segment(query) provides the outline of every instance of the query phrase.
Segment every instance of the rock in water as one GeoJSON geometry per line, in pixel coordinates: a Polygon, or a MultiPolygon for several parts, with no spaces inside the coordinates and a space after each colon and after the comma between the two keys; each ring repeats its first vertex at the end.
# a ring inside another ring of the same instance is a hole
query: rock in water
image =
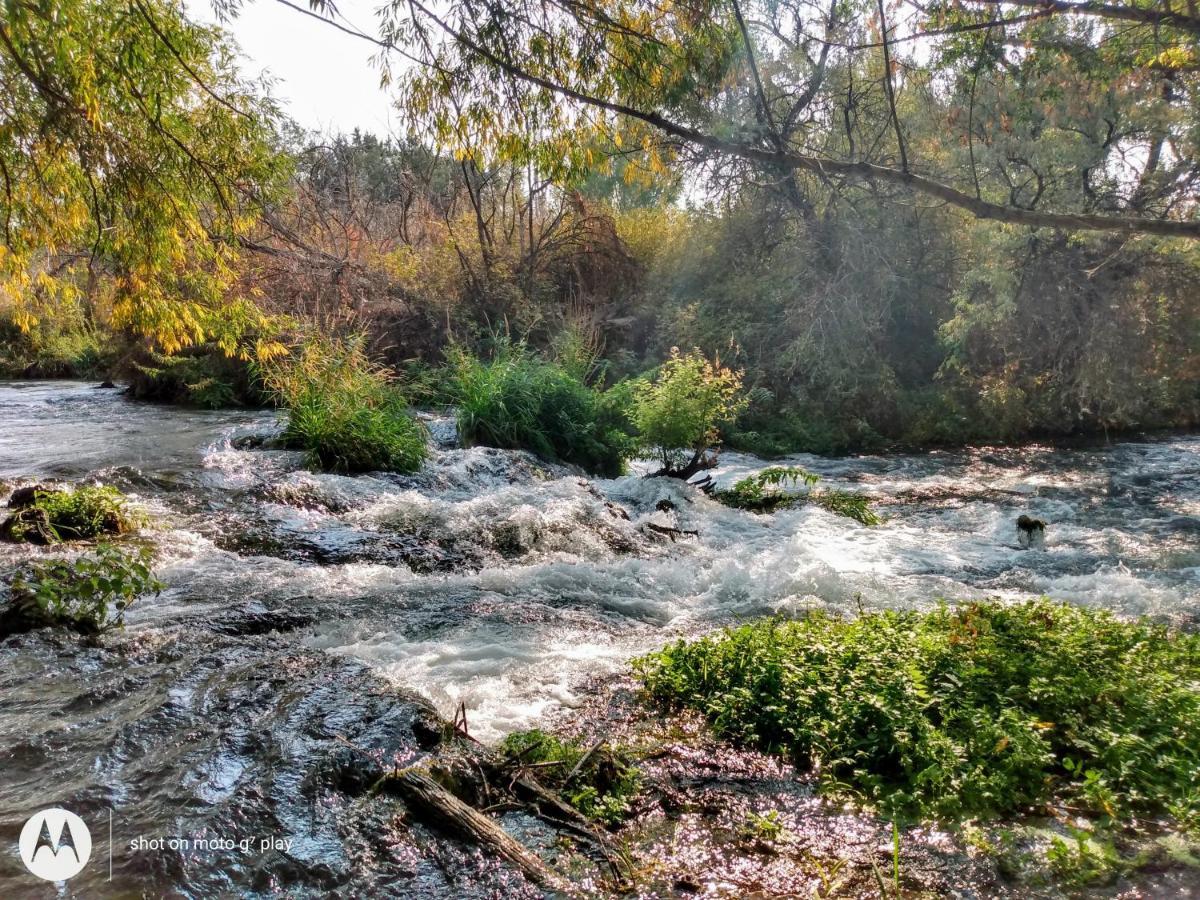
{"type": "Polygon", "coordinates": [[[1042,520],[1022,514],[1017,520],[1018,542],[1023,549],[1036,548],[1044,548],[1046,523],[1042,520]]]}
{"type": "Polygon", "coordinates": [[[44,510],[34,507],[24,507],[0,522],[0,540],[12,542],[25,542],[40,545],[49,545],[57,542],[57,537],[51,525],[48,515],[44,510]]]}
{"type": "Polygon", "coordinates": [[[39,483],[32,485],[15,489],[10,497],[7,506],[12,509],[22,509],[33,506],[36,502],[39,495],[64,492],[60,488],[39,483]]]}

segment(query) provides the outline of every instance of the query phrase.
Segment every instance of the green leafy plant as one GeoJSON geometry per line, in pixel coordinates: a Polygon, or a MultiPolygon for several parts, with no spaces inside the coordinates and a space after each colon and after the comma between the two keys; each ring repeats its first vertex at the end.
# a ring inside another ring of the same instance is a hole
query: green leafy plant
{"type": "Polygon", "coordinates": [[[863,525],[872,526],[879,524],[881,520],[871,507],[869,498],[864,495],[849,491],[835,490],[822,490],[811,493],[810,500],[830,512],[845,517],[853,519],[863,525]]]}
{"type": "Polygon", "coordinates": [[[106,544],[99,544],[92,555],[69,560],[57,559],[31,563],[12,577],[10,604],[0,616],[0,633],[6,634],[44,626],[64,626],[84,634],[96,634],[122,625],[125,609],[140,596],[161,591],[164,585],[151,574],[152,551],[146,547],[128,551],[106,544]]]}
{"type": "Polygon", "coordinates": [[[175,355],[144,351],[139,361],[133,363],[130,384],[130,395],[135,399],[214,409],[241,405],[257,406],[265,403],[267,396],[253,366],[246,360],[227,354],[215,345],[207,344],[200,347],[190,348],[175,355]]]}
{"type": "Polygon", "coordinates": [[[325,337],[312,337],[289,357],[274,362],[264,371],[264,380],[289,414],[283,437],[285,444],[306,451],[311,465],[335,472],[394,471],[408,473],[417,471],[428,455],[426,430],[409,411],[404,396],[391,384],[389,372],[368,360],[360,336],[340,341],[325,337]]]}
{"type": "Polygon", "coordinates": [[[818,614],[799,621],[764,621],[691,642],[680,642],[636,662],[637,671],[652,698],[702,710],[720,735],[813,764],[826,792],[856,797],[897,817],[957,818],[1014,812],[1034,804],[1065,802],[1111,819],[1148,811],[1184,820],[1195,813],[1200,775],[1200,636],[1043,599],[1014,605],[993,601],[931,611],[871,613],[849,621],[818,614]]]}
{"type": "Polygon", "coordinates": [[[779,839],[783,834],[785,829],[777,810],[770,810],[762,814],[752,812],[748,813],[745,820],[739,830],[739,836],[743,841],[770,843],[779,839]]]}
{"type": "Polygon", "coordinates": [[[683,355],[677,348],[673,349],[653,380],[639,384],[635,390],[632,411],[632,419],[638,431],[641,449],[663,463],[659,474],[685,478],[713,464],[707,454],[720,440],[720,426],[733,420],[746,404],[741,388],[742,373],[722,366],[719,361],[709,361],[698,349],[683,355]]]}
{"type": "Polygon", "coordinates": [[[768,468],[739,480],[730,489],[714,492],[713,497],[727,506],[762,513],[769,513],[785,507],[807,502],[813,502],[833,513],[854,519],[864,525],[871,526],[878,524],[880,520],[877,514],[871,509],[869,499],[863,495],[842,490],[818,491],[811,490],[820,480],[817,475],[797,466],[776,467],[768,468]],[[793,493],[786,490],[788,485],[805,487],[804,493],[793,493]]]}
{"type": "Polygon", "coordinates": [[[600,743],[589,746],[578,740],[565,740],[538,729],[512,733],[502,743],[500,749],[512,766],[536,765],[539,780],[558,791],[565,801],[585,815],[610,826],[618,825],[628,815],[630,801],[640,787],[641,775],[627,751],[600,743]]]}
{"type": "Polygon", "coordinates": [[[626,458],[632,451],[632,438],[621,391],[603,392],[587,384],[576,371],[534,355],[520,345],[502,344],[492,360],[486,362],[460,349],[451,352],[452,392],[458,407],[459,430],[464,441],[494,447],[530,450],[543,458],[575,464],[592,473],[610,478],[624,472],[626,458]]]}
{"type": "Polygon", "coordinates": [[[713,496],[725,505],[757,512],[771,512],[779,508],[803,500],[801,496],[784,491],[786,485],[802,485],[809,489],[819,481],[819,476],[795,466],[783,467],[771,467],[739,480],[728,490],[714,492],[713,496]]]}
{"type": "Polygon", "coordinates": [[[2,531],[10,540],[46,543],[91,539],[106,534],[121,534],[136,528],[141,518],[128,509],[125,497],[117,489],[107,486],[80,486],[70,490],[34,490],[32,501],[16,511],[3,524],[2,531]]]}

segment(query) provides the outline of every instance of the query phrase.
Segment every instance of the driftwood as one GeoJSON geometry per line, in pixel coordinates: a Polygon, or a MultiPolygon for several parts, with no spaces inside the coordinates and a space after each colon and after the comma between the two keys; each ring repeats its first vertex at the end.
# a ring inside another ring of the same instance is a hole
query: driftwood
{"type": "Polygon", "coordinates": [[[688,530],[671,527],[662,526],[649,522],[644,525],[650,531],[668,536],[673,543],[677,536],[699,536],[699,532],[694,530],[688,530]]]}
{"type": "Polygon", "coordinates": [[[566,882],[549,868],[539,857],[509,835],[492,819],[464,803],[424,773],[413,769],[405,769],[389,777],[388,782],[400,795],[415,814],[422,817],[426,824],[445,831],[479,846],[484,852],[498,857],[517,867],[534,883],[547,890],[565,894],[568,890],[566,882]]]}

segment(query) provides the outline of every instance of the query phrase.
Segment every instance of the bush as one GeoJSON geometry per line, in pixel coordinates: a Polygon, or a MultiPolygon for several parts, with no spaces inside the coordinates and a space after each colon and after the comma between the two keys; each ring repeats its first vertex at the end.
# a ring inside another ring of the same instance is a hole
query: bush
{"type": "Polygon", "coordinates": [[[485,362],[461,350],[451,352],[452,392],[458,406],[458,426],[464,442],[511,449],[526,449],[546,459],[575,464],[593,474],[612,478],[622,473],[633,446],[621,391],[601,392],[561,365],[536,357],[520,346],[503,345],[491,362],[485,362]]]}
{"type": "Polygon", "coordinates": [[[133,364],[130,383],[130,394],[134,399],[213,409],[235,406],[261,406],[269,399],[251,364],[244,360],[228,355],[213,344],[170,355],[147,351],[140,361],[133,364]]]}
{"type": "Polygon", "coordinates": [[[893,816],[950,818],[1005,813],[1059,800],[1114,819],[1142,812],[1195,822],[1200,803],[1200,636],[1043,599],[1014,605],[993,601],[920,613],[882,612],[847,621],[818,614],[800,621],[751,624],[690,643],[680,642],[636,662],[637,671],[653,698],[702,710],[720,735],[813,764],[826,791],[857,796],[893,816]]]}
{"type": "Polygon", "coordinates": [[[637,386],[631,415],[639,433],[641,449],[662,462],[661,474],[688,477],[710,464],[705,455],[719,440],[718,426],[732,420],[745,405],[745,400],[740,397],[742,374],[723,367],[718,362],[710,362],[697,350],[684,355],[674,347],[654,380],[637,386]]]}
{"type": "Polygon", "coordinates": [[[99,329],[83,324],[75,323],[64,329],[51,326],[23,332],[10,323],[0,324],[0,372],[9,377],[44,378],[99,378],[107,375],[116,361],[116,342],[113,336],[102,333],[99,329]]]}
{"type": "Polygon", "coordinates": [[[147,593],[158,593],[164,586],[151,575],[151,550],[145,547],[131,553],[106,544],[100,544],[93,555],[70,560],[54,560],[32,563],[12,577],[10,604],[0,614],[0,636],[47,626],[64,626],[84,634],[96,634],[122,625],[124,612],[133,601],[147,593]]]}
{"type": "Polygon", "coordinates": [[[871,508],[868,498],[860,494],[841,490],[813,491],[813,486],[820,480],[818,476],[800,467],[770,467],[738,481],[730,489],[714,492],[713,497],[727,506],[762,513],[769,513],[785,507],[807,502],[812,502],[835,514],[851,518],[866,526],[873,526],[879,523],[879,517],[871,508]],[[802,494],[788,493],[784,488],[790,482],[793,486],[802,484],[807,490],[802,494]]]}
{"type": "Polygon", "coordinates": [[[538,780],[557,790],[564,800],[584,815],[610,826],[617,826],[629,814],[629,802],[640,786],[640,773],[625,751],[604,746],[588,747],[578,740],[564,740],[537,729],[510,734],[501,744],[501,751],[515,767],[538,764],[538,780]]]}
{"type": "Polygon", "coordinates": [[[334,472],[396,471],[409,474],[418,470],[428,454],[425,428],[410,414],[402,394],[390,383],[388,372],[367,360],[360,340],[336,341],[326,338],[313,338],[293,356],[269,366],[265,379],[289,414],[283,437],[286,445],[306,451],[311,465],[334,472]]]}
{"type": "Polygon", "coordinates": [[[29,490],[28,502],[17,503],[19,508],[0,527],[0,533],[10,540],[43,543],[91,539],[106,534],[122,534],[138,526],[138,517],[127,508],[124,495],[114,488],[105,486],[81,486],[69,491],[36,487],[29,490]]]}

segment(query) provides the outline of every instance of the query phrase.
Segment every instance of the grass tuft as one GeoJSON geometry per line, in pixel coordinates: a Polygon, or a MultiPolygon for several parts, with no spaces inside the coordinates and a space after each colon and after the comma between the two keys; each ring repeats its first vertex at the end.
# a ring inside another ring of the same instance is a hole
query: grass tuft
{"type": "Polygon", "coordinates": [[[526,449],[545,459],[578,465],[590,473],[610,478],[622,474],[632,447],[627,417],[615,391],[603,392],[587,384],[580,375],[554,362],[537,357],[519,345],[506,345],[488,362],[460,350],[451,354],[452,392],[458,407],[459,432],[465,442],[509,449],[526,449]]]}
{"type": "Polygon", "coordinates": [[[271,365],[264,378],[289,414],[283,438],[287,445],[307,452],[310,464],[329,471],[349,473],[375,471],[416,472],[428,456],[427,433],[419,421],[410,414],[404,397],[392,384],[386,371],[368,360],[361,340],[336,341],[328,338],[313,338],[293,355],[271,365]]]}

